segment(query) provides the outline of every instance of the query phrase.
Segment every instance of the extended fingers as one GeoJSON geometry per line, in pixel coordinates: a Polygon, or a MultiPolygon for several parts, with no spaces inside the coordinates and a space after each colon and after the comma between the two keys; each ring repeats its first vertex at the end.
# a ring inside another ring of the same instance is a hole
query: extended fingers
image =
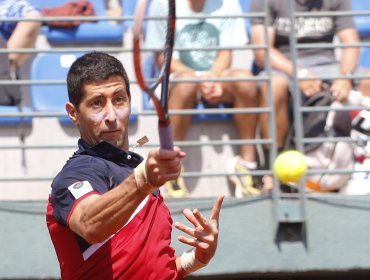
{"type": "Polygon", "coordinates": [[[180,236],[179,235],[178,240],[191,246],[196,247],[201,245],[201,247],[206,248],[216,240],[217,240],[217,236],[218,234],[217,230],[212,230],[211,232],[207,230],[206,230],[201,226],[200,226],[193,228],[187,226],[181,223],[176,222],[175,225],[176,228],[189,236],[190,237],[180,236]]]}
{"type": "Polygon", "coordinates": [[[211,213],[210,220],[215,220],[218,224],[219,218],[219,216],[221,209],[225,196],[223,195],[222,195],[218,197],[214,205],[211,213]]]}

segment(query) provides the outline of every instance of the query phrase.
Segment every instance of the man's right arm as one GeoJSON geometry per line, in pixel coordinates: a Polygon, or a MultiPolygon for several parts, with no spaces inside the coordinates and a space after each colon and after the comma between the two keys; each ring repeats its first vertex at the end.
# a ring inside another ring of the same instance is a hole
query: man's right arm
{"type": "MultiPolygon", "coordinates": [[[[283,54],[279,50],[274,47],[274,41],[275,33],[273,27],[268,27],[269,51],[270,61],[272,69],[275,69],[283,72],[289,75],[290,77],[293,76],[293,66],[291,61],[283,54]]],[[[251,41],[253,45],[257,45],[266,46],[266,42],[264,32],[265,34],[265,27],[261,24],[256,24],[251,27],[251,41]]],[[[267,52],[263,49],[255,49],[254,53],[255,57],[255,61],[258,66],[264,69],[267,61],[267,52]]]]}
{"type": "Polygon", "coordinates": [[[166,181],[176,179],[179,175],[181,171],[181,160],[186,154],[177,148],[174,150],[169,150],[155,149],[149,152],[147,160],[143,161],[135,170],[135,172],[113,189],[102,195],[92,194],[80,201],[72,211],[69,221],[69,228],[88,242],[92,244],[101,242],[119,230],[125,224],[142,201],[156,189],[163,185],[166,181]]]}
{"type": "Polygon", "coordinates": [[[72,211],[69,221],[69,228],[88,242],[92,244],[103,241],[114,233],[126,223],[139,204],[148,195],[139,191],[134,187],[136,183],[135,176],[132,174],[118,186],[112,190],[102,195],[92,194],[88,196],[78,203],[76,207],[72,211]]]}

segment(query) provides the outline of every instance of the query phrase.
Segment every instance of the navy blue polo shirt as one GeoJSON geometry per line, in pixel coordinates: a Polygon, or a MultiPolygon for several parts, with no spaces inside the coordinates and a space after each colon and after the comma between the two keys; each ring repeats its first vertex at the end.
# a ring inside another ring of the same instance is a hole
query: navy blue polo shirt
{"type": "Polygon", "coordinates": [[[93,147],[89,147],[81,138],[78,142],[79,148],[67,162],[59,173],[55,178],[52,183],[51,197],[53,206],[53,215],[59,223],[67,226],[67,219],[76,200],[77,200],[70,190],[70,186],[81,184],[81,182],[87,182],[92,187],[92,191],[103,194],[112,189],[126,179],[143,159],[141,156],[133,152],[125,152],[111,144],[104,141],[93,147]]]}

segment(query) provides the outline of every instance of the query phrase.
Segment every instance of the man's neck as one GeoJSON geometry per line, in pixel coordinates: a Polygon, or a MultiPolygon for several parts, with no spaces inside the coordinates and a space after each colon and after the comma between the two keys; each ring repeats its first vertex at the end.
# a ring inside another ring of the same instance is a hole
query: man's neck
{"type": "Polygon", "coordinates": [[[189,5],[190,7],[193,11],[198,13],[202,11],[204,7],[206,0],[187,0],[189,1],[189,5]]]}

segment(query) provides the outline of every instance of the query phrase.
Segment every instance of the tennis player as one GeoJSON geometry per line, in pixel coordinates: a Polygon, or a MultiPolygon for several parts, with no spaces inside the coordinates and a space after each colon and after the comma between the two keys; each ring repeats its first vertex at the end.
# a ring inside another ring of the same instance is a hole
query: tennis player
{"type": "Polygon", "coordinates": [[[49,231],[60,265],[62,279],[94,280],[121,279],[178,279],[207,265],[215,254],[217,248],[219,215],[224,196],[218,197],[208,221],[198,210],[185,209],[183,213],[193,226],[176,223],[176,227],[189,236],[180,236],[179,241],[189,245],[193,248],[177,257],[171,245],[172,220],[169,211],[158,189],[167,181],[178,178],[181,168],[181,161],[186,154],[177,147],[173,150],[152,149],[145,160],[139,155],[128,150],[128,123],[130,112],[130,90],[128,77],[121,62],[114,57],[100,52],[91,52],[77,59],[72,65],[67,76],[67,82],[69,101],[66,105],[67,113],[79,130],[81,138],[78,143],[78,149],[69,159],[53,181],[46,216],[49,231]]]}

